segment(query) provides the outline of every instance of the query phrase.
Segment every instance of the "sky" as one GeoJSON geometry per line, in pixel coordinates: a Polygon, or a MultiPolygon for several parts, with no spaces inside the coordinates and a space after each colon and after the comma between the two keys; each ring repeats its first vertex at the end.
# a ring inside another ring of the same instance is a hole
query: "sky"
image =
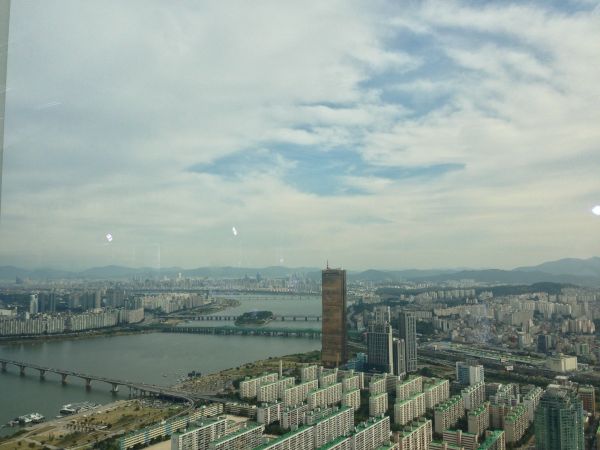
{"type": "Polygon", "coordinates": [[[8,52],[3,189],[0,222],[0,265],[78,269],[110,264],[157,267],[244,266],[340,266],[353,269],[378,268],[513,267],[566,257],[600,256],[600,218],[591,212],[600,202],[600,1],[352,1],[205,1],[107,0],[86,3],[78,0],[19,0],[12,3],[8,52]]]}

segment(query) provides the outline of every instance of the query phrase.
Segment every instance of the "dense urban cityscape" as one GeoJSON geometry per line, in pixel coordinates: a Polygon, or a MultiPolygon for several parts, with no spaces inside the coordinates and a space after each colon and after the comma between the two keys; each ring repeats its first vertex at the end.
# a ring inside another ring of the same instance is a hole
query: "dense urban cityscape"
{"type": "Polygon", "coordinates": [[[227,1],[103,0],[0,0],[0,450],[600,450],[600,239],[600,0],[379,0],[227,1]]]}
{"type": "Polygon", "coordinates": [[[0,441],[0,449],[16,444],[53,448],[92,444],[97,448],[160,448],[162,441],[174,449],[367,449],[396,448],[406,450],[449,449],[596,449],[598,424],[595,391],[600,385],[596,324],[600,318],[599,289],[547,282],[530,285],[511,285],[464,280],[444,282],[369,280],[358,274],[327,267],[321,274],[301,272],[271,279],[257,273],[239,278],[186,278],[179,273],[172,277],[111,280],[50,279],[43,281],[18,278],[0,289],[0,339],[10,346],[46,341],[119,335],[185,333],[202,340],[208,334],[225,339],[236,334],[251,344],[254,339],[321,340],[320,351],[244,363],[235,370],[216,374],[188,373],[171,387],[78,372],[76,368],[49,367],[1,356],[3,376],[35,376],[47,382],[69,383],[79,377],[88,392],[103,388],[125,397],[106,404],[77,403],[58,419],[45,419],[38,412],[24,411],[9,422],[18,432],[0,441]],[[271,304],[304,302],[320,293],[319,310],[289,314],[251,309],[253,299],[262,298],[271,304]],[[103,418],[114,410],[113,423],[103,418]],[[128,408],[145,414],[126,415],[128,408]]]}

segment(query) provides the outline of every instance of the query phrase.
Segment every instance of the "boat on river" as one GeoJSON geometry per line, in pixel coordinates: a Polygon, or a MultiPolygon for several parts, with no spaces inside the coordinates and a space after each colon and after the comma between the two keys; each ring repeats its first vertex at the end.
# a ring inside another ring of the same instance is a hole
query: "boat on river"
{"type": "Polygon", "coordinates": [[[69,415],[87,411],[95,408],[100,405],[94,403],[88,402],[81,402],[79,403],[75,403],[63,405],[60,411],[60,415],[69,415]]]}
{"type": "MultiPolygon", "coordinates": [[[[20,425],[26,425],[32,423],[36,424],[44,421],[45,417],[39,413],[35,412],[28,414],[21,416],[20,416],[16,419],[20,425]]],[[[8,423],[14,422],[14,420],[10,422],[8,423]]]]}

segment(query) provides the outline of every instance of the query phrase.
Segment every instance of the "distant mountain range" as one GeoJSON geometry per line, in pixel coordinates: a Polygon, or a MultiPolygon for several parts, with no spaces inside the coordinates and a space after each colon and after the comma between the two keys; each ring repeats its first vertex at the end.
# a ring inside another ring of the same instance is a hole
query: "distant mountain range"
{"type": "MultiPolygon", "coordinates": [[[[349,281],[397,282],[408,281],[430,281],[437,282],[468,279],[480,282],[511,284],[530,284],[542,282],[553,282],[587,286],[600,287],[600,256],[587,259],[577,259],[571,258],[548,262],[535,266],[519,267],[512,270],[487,269],[481,270],[470,269],[394,270],[384,270],[348,271],[349,281]]],[[[10,266],[0,266],[0,280],[13,280],[17,277],[35,280],[66,279],[87,279],[92,280],[115,279],[124,279],[139,277],[176,276],[179,272],[185,277],[240,278],[247,276],[254,277],[257,273],[266,278],[288,277],[295,274],[318,280],[320,276],[320,268],[312,267],[302,267],[292,268],[277,266],[258,268],[224,267],[205,267],[193,269],[185,269],[178,267],[170,267],[158,269],[145,267],[134,268],[112,265],[74,272],[51,269],[39,269],[31,270],[10,266]]]]}

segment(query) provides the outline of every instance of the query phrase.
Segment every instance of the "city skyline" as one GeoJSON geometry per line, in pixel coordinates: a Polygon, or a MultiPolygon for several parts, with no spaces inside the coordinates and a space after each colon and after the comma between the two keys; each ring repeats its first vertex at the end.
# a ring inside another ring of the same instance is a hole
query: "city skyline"
{"type": "Polygon", "coordinates": [[[589,63],[599,52],[598,2],[530,2],[526,3],[414,2],[400,6],[392,2],[286,5],[276,2],[258,8],[245,4],[166,5],[162,3],[104,2],[102,7],[64,0],[55,3],[17,2],[12,7],[7,89],[2,214],[0,221],[0,261],[4,264],[74,268],[113,264],[141,266],[310,265],[336,254],[346,267],[395,267],[517,266],[565,256],[586,257],[598,254],[598,218],[591,210],[600,203],[597,187],[599,133],[597,66],[589,63]]]}

